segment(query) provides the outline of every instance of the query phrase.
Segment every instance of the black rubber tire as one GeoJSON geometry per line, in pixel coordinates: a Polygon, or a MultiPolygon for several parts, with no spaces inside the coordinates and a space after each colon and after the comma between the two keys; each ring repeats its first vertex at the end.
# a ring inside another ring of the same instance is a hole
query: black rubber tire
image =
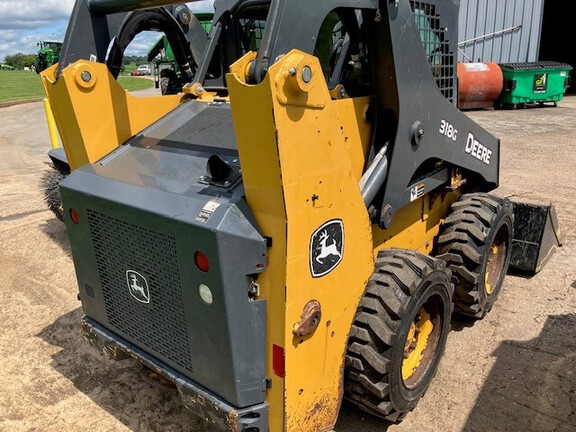
{"type": "Polygon", "coordinates": [[[179,80],[176,74],[173,70],[169,69],[163,69],[160,74],[160,81],[159,86],[161,90],[162,95],[173,95],[178,94],[182,90],[182,86],[179,84],[179,80]]]}
{"type": "Polygon", "coordinates": [[[161,94],[164,95],[170,94],[170,79],[167,77],[161,77],[160,80],[160,86],[161,94]]]}
{"type": "Polygon", "coordinates": [[[48,68],[48,67],[47,63],[43,62],[42,62],[35,64],[35,70],[37,74],[39,74],[44,71],[44,70],[48,68]]]}
{"type": "Polygon", "coordinates": [[[42,187],[44,191],[44,200],[48,206],[48,207],[60,221],[64,222],[64,215],[62,201],[59,188],[61,181],[64,180],[69,173],[59,169],[53,165],[51,170],[45,172],[42,178],[42,187]]]}
{"type": "Polygon", "coordinates": [[[514,216],[511,201],[487,194],[477,193],[464,195],[451,207],[449,215],[442,226],[437,242],[437,258],[445,260],[452,271],[455,288],[454,298],[455,306],[455,312],[463,315],[481,319],[490,311],[497,299],[502,287],[509,265],[512,247],[513,229],[514,216]],[[506,241],[507,247],[503,265],[497,280],[490,293],[487,292],[485,278],[491,247],[495,240],[497,235],[506,241]],[[505,234],[499,231],[506,230],[505,234]]]}
{"type": "Polygon", "coordinates": [[[450,330],[450,321],[453,305],[452,301],[453,287],[451,283],[451,275],[444,262],[414,251],[396,250],[381,251],[375,262],[375,269],[360,303],[351,329],[345,361],[345,397],[363,410],[392,423],[399,423],[414,408],[429,386],[436,372],[445,347],[447,336],[450,330]],[[416,383],[408,387],[401,376],[405,345],[410,327],[421,307],[432,299],[438,303],[438,316],[441,323],[434,339],[435,348],[431,351],[416,383]]]}

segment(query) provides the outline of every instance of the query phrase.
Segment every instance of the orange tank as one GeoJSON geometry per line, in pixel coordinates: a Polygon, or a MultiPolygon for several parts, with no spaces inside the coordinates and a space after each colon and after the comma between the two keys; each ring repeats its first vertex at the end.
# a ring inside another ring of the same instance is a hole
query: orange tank
{"type": "Polygon", "coordinates": [[[496,100],[502,92],[504,79],[502,71],[499,65],[495,63],[459,63],[458,68],[459,98],[459,109],[471,109],[488,108],[493,107],[496,100]]]}

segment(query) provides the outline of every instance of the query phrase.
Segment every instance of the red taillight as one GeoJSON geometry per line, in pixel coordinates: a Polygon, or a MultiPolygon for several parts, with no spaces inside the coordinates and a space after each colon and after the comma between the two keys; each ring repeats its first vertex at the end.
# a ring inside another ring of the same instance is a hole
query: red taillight
{"type": "Polygon", "coordinates": [[[283,348],[277,345],[273,345],[273,368],[274,372],[278,377],[283,378],[285,377],[285,352],[283,348]]]}
{"type": "Polygon", "coordinates": [[[201,252],[196,252],[194,256],[195,260],[195,263],[198,269],[203,272],[208,272],[209,270],[209,262],[207,257],[201,252]]]}
{"type": "Polygon", "coordinates": [[[70,215],[70,217],[74,224],[79,224],[79,216],[76,210],[75,209],[71,209],[69,213],[70,215]]]}

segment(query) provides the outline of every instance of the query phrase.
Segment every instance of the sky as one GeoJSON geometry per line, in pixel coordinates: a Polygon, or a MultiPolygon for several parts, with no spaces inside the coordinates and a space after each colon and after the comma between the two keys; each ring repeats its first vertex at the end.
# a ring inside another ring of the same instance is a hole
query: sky
{"type": "MultiPolygon", "coordinates": [[[[25,54],[34,54],[37,50],[37,42],[41,40],[50,40],[63,41],[70,16],[75,0],[0,0],[0,61],[4,60],[5,56],[21,52],[25,54]]],[[[153,42],[158,38],[156,34],[147,32],[137,37],[127,49],[126,55],[146,55],[153,42]]],[[[206,0],[189,5],[194,10],[207,10],[212,4],[212,0],[206,0]]]]}

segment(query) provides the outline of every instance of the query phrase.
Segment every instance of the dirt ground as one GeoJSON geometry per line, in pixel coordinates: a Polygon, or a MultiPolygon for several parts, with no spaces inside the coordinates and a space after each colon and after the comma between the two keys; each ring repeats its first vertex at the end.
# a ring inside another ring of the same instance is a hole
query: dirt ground
{"type": "MultiPolygon", "coordinates": [[[[509,431],[568,432],[576,430],[576,184],[576,98],[570,98],[557,108],[499,112],[490,111],[476,112],[470,115],[503,140],[501,185],[497,193],[539,203],[553,202],[557,207],[566,242],[542,273],[532,278],[508,277],[498,303],[486,319],[471,326],[455,322],[439,372],[427,394],[402,424],[389,428],[390,432],[417,431],[509,431]]],[[[84,342],[79,333],[80,305],[76,298],[76,281],[65,229],[45,208],[39,183],[42,172],[47,168],[48,137],[42,105],[36,103],[0,109],[0,431],[206,431],[201,421],[183,409],[174,391],[143,379],[140,367],[132,361],[116,363],[101,356],[84,342]]],[[[385,431],[386,427],[377,420],[344,403],[336,432],[385,431]]]]}

